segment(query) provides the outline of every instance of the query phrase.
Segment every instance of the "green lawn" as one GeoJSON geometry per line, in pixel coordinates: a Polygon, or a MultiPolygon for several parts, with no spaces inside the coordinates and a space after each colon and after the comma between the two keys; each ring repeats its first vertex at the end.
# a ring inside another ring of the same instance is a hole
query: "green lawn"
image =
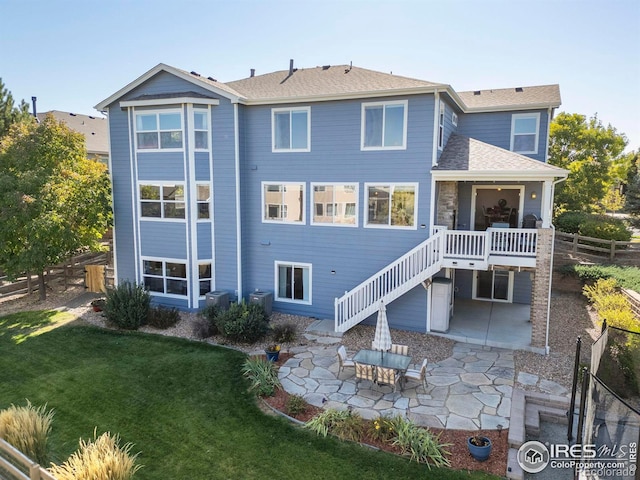
{"type": "Polygon", "coordinates": [[[28,399],[37,406],[47,403],[55,412],[51,442],[52,460],[59,463],[75,450],[80,437],[91,438],[95,426],[99,434],[106,431],[120,434],[122,441],[135,443],[133,452],[140,452],[139,461],[145,466],[136,474],[137,479],[306,479],[330,479],[489,478],[485,475],[434,469],[386,453],[378,452],[332,438],[324,439],[290,424],[281,418],[263,415],[239,374],[245,356],[238,352],[180,339],[137,333],[123,333],[64,323],[70,320],[67,315],[54,312],[26,312],[0,318],[0,410],[12,404],[24,405],[28,399]]]}

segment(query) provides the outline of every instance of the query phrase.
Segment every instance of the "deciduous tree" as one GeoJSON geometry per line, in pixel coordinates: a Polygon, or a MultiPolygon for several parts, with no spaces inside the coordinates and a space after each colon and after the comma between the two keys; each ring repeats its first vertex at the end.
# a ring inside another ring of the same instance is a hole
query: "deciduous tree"
{"type": "Polygon", "coordinates": [[[59,263],[79,249],[87,247],[96,251],[100,246],[99,241],[111,223],[110,186],[105,165],[87,159],[84,137],[48,115],[42,123],[28,122],[15,123],[4,138],[0,139],[0,226],[0,267],[11,277],[26,272],[39,273],[40,299],[46,298],[43,272],[47,267],[59,263]]]}
{"type": "Polygon", "coordinates": [[[623,151],[627,143],[627,138],[610,125],[605,127],[596,115],[589,119],[579,114],[569,114],[562,112],[551,123],[550,130],[549,163],[566,169],[570,172],[566,181],[558,185],[556,192],[556,205],[562,209],[573,210],[592,211],[598,208],[611,182],[610,171],[613,162],[623,151]]]}

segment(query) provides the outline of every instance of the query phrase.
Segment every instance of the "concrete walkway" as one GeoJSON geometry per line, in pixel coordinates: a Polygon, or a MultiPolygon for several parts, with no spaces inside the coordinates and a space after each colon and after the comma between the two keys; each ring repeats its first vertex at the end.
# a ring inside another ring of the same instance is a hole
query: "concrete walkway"
{"type": "Polygon", "coordinates": [[[311,404],[319,407],[342,409],[351,408],[365,418],[375,418],[380,415],[406,415],[418,425],[440,428],[467,430],[509,428],[513,387],[516,381],[513,350],[462,343],[455,343],[451,357],[439,362],[427,365],[427,390],[415,382],[409,382],[402,391],[393,392],[392,387],[373,384],[363,380],[357,386],[353,368],[347,368],[340,374],[337,358],[337,349],[341,338],[306,333],[305,337],[310,341],[309,345],[290,349],[293,356],[279,370],[279,379],[287,393],[301,395],[311,404]]]}

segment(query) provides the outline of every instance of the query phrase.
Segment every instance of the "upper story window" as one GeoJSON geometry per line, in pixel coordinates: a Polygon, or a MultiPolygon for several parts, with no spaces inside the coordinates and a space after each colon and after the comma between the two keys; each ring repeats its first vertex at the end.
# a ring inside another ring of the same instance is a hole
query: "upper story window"
{"type": "Polygon", "coordinates": [[[208,110],[200,110],[196,109],[193,113],[193,118],[195,141],[195,149],[200,150],[207,150],[208,148],[209,129],[208,124],[209,124],[208,117],[208,110]]]}
{"type": "Polygon", "coordinates": [[[272,152],[306,152],[310,151],[310,107],[304,107],[300,108],[284,108],[272,109],[272,152]]]}
{"type": "Polygon", "coordinates": [[[263,222],[305,223],[305,217],[304,200],[305,194],[305,187],[303,183],[276,183],[262,182],[262,188],[263,222]]]}
{"type": "Polygon", "coordinates": [[[401,227],[415,228],[417,197],[417,184],[366,184],[368,210],[366,224],[367,227],[401,227]]]}
{"type": "Polygon", "coordinates": [[[312,184],[313,198],[313,204],[314,206],[312,224],[346,226],[357,226],[357,211],[358,191],[357,184],[312,184]]]}
{"type": "Polygon", "coordinates": [[[394,101],[390,102],[362,103],[361,150],[398,149],[406,149],[408,101],[394,101]]]}
{"type": "Polygon", "coordinates": [[[182,117],[180,111],[168,111],[166,112],[145,112],[136,114],[136,129],[137,149],[142,150],[175,149],[183,149],[182,117]]]}
{"type": "Polygon", "coordinates": [[[180,219],[185,219],[185,203],[184,186],[181,184],[141,184],[139,187],[140,203],[140,213],[141,217],[146,218],[180,219]]]}
{"type": "Polygon", "coordinates": [[[525,114],[512,114],[511,137],[511,144],[510,148],[513,152],[525,154],[538,154],[538,146],[540,117],[540,113],[527,113],[525,114]]]}
{"type": "Polygon", "coordinates": [[[438,150],[442,150],[444,142],[444,138],[445,108],[445,104],[440,99],[439,104],[439,119],[438,124],[439,122],[438,133],[438,150]]]}

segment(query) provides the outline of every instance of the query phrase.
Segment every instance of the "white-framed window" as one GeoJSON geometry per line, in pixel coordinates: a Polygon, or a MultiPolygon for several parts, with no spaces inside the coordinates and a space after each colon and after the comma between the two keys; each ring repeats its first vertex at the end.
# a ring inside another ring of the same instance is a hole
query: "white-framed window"
{"type": "Polygon", "coordinates": [[[262,216],[263,222],[290,223],[305,223],[305,183],[283,182],[262,182],[262,216]]]}
{"type": "Polygon", "coordinates": [[[314,214],[311,223],[315,225],[357,226],[358,222],[357,216],[358,188],[358,184],[344,184],[340,183],[334,184],[319,184],[311,183],[311,189],[313,197],[311,202],[315,205],[314,214]]]}
{"type": "Polygon", "coordinates": [[[208,293],[212,291],[212,261],[207,261],[205,262],[201,262],[198,264],[199,276],[199,296],[202,298],[208,293]]]}
{"type": "Polygon", "coordinates": [[[187,264],[182,260],[155,259],[153,258],[143,258],[143,282],[149,291],[156,294],[171,296],[188,297],[188,279],[187,264]]]}
{"type": "Polygon", "coordinates": [[[202,109],[193,109],[193,119],[195,146],[194,144],[195,150],[208,150],[209,146],[209,111],[202,109]]]}
{"type": "Polygon", "coordinates": [[[362,104],[361,123],[361,150],[396,149],[406,149],[407,127],[408,101],[403,101],[375,102],[362,104]]]}
{"type": "Polygon", "coordinates": [[[453,126],[456,126],[457,128],[458,122],[458,115],[454,112],[452,112],[452,116],[451,119],[453,126]]]}
{"type": "Polygon", "coordinates": [[[275,288],[276,296],[275,300],[279,301],[306,304],[312,304],[311,286],[312,282],[312,265],[305,263],[296,263],[280,261],[275,261],[275,288]]]}
{"type": "Polygon", "coordinates": [[[140,183],[139,188],[140,212],[140,217],[147,219],[153,218],[164,219],[185,219],[185,193],[183,184],[167,183],[140,183]]]}
{"type": "Polygon", "coordinates": [[[406,184],[365,184],[367,204],[367,210],[365,227],[380,227],[403,228],[415,229],[416,225],[418,186],[415,182],[406,184]]]}
{"type": "Polygon", "coordinates": [[[137,150],[181,150],[183,145],[182,114],[180,110],[170,110],[166,111],[146,111],[136,112],[135,119],[137,150]]]}
{"type": "Polygon", "coordinates": [[[198,220],[208,219],[210,218],[211,202],[211,191],[209,183],[196,183],[197,197],[197,210],[198,220]]]}
{"type": "Polygon", "coordinates": [[[276,108],[272,109],[272,152],[310,152],[310,134],[311,130],[310,121],[310,107],[298,107],[294,108],[276,108]]]}
{"type": "Polygon", "coordinates": [[[439,110],[438,143],[438,149],[441,150],[443,149],[444,139],[445,104],[441,99],[439,102],[439,110]]]}
{"type": "Polygon", "coordinates": [[[540,112],[535,113],[513,114],[511,128],[511,141],[510,148],[513,152],[525,154],[537,154],[538,152],[540,117],[540,112]]]}

